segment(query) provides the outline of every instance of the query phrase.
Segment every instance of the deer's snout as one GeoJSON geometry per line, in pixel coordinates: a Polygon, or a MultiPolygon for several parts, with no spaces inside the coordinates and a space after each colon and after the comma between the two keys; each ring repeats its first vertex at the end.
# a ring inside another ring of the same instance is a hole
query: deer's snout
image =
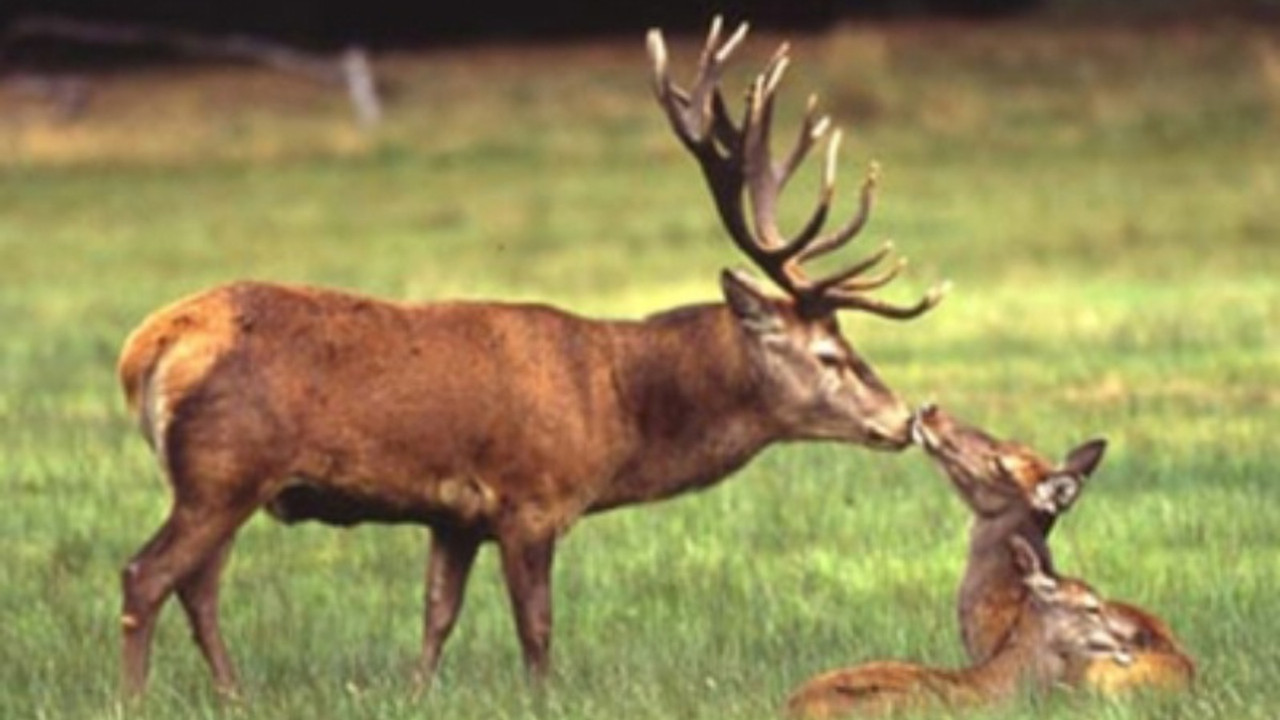
{"type": "Polygon", "coordinates": [[[912,414],[909,424],[910,441],[927,449],[934,447],[937,443],[936,431],[933,425],[937,421],[939,410],[935,403],[930,402],[922,405],[912,414]]]}

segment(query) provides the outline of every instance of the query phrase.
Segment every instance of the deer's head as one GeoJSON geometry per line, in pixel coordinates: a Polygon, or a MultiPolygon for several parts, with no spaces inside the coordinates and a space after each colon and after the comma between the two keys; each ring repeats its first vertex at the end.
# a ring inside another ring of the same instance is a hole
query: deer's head
{"type": "Polygon", "coordinates": [[[795,144],[785,159],[775,163],[770,150],[775,95],[789,61],[789,48],[784,43],[749,88],[741,121],[731,117],[718,84],[727,60],[746,35],[745,23],[726,39],[722,39],[720,19],[714,19],[690,90],[680,88],[670,80],[666,47],[659,30],[650,30],[647,47],[653,64],[656,95],[680,141],[699,162],[721,220],[734,244],[784,293],[781,297],[770,296],[744,273],[728,270],[721,276],[725,298],[746,335],[751,357],[785,434],[790,437],[836,439],[899,450],[910,442],[910,412],[841,334],[835,313],[849,308],[899,320],[915,318],[939,303],[947,286],[936,286],[912,306],[900,307],[872,297],[869,292],[892,281],[906,264],[900,260],[883,272],[868,275],[893,249],[888,243],[864,259],[824,277],[809,277],[802,264],[842,247],[858,234],[869,218],[877,177],[874,164],[862,186],[857,213],[840,228],[823,233],[833,195],[840,132],[829,132],[829,120],[816,114],[816,99],[811,97],[795,144]],[[785,236],[777,224],[779,194],[811,149],[827,137],[825,165],[817,205],[807,222],[793,236],[785,236]]]}
{"type": "Polygon", "coordinates": [[[942,469],[976,515],[988,516],[1003,513],[1015,504],[1028,506],[1036,512],[1055,517],[1066,511],[1075,501],[1087,480],[1101,462],[1106,446],[1105,439],[1090,440],[1071,450],[1061,462],[1052,462],[1031,448],[1015,441],[998,439],[957,419],[934,405],[926,405],[917,411],[912,422],[912,437],[942,469]]]}
{"type": "Polygon", "coordinates": [[[1081,579],[1060,577],[1045,569],[1045,564],[1036,550],[1025,539],[1015,536],[1009,542],[1014,562],[1028,591],[1032,610],[1039,619],[1042,647],[1048,661],[1056,666],[1052,674],[1058,678],[1097,660],[1108,660],[1122,666],[1130,665],[1133,661],[1131,650],[1122,634],[1118,632],[1107,616],[1104,602],[1094,589],[1081,579]]]}

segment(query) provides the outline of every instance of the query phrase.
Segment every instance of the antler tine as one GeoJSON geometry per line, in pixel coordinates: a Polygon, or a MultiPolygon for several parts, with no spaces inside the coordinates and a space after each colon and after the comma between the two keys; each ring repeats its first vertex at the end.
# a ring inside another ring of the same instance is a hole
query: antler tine
{"type": "Polygon", "coordinates": [[[713,59],[714,51],[715,46],[719,43],[719,39],[722,28],[723,22],[722,16],[716,14],[712,19],[699,61],[699,70],[700,74],[710,65],[713,59]]]}
{"type": "MultiPolygon", "coordinates": [[[[797,265],[809,256],[804,251],[821,230],[827,219],[834,190],[835,167],[834,154],[829,152],[824,168],[816,206],[809,219],[798,234],[774,252],[779,256],[791,259],[797,265]]],[[[791,152],[781,170],[784,185],[806,157],[812,148],[830,130],[830,119],[826,116],[818,117],[816,113],[818,96],[810,94],[799,134],[791,152]]],[[[838,130],[834,141],[838,143],[838,130]]]]}
{"type": "Polygon", "coordinates": [[[720,43],[722,19],[717,15],[713,21],[700,57],[697,73],[691,90],[687,91],[675,85],[670,76],[667,48],[660,28],[650,29],[645,40],[651,60],[655,93],[678,136],[687,147],[696,152],[706,152],[706,140],[713,133],[719,138],[724,132],[722,113],[724,104],[719,100],[718,85],[724,64],[744,38],[748,30],[747,22],[742,23],[728,39],[720,43]]]}
{"type": "Polygon", "coordinates": [[[951,283],[946,280],[931,287],[927,293],[914,305],[906,306],[897,306],[857,292],[831,291],[821,298],[832,308],[857,309],[891,319],[904,320],[915,318],[931,309],[939,303],[951,289],[951,283]]]}
{"type": "Polygon", "coordinates": [[[901,271],[906,259],[899,258],[894,267],[872,278],[858,279],[856,278],[882,262],[893,250],[893,242],[885,241],[878,250],[862,260],[847,268],[812,283],[812,292],[816,295],[820,296],[831,291],[858,290],[872,289],[888,282],[901,271]]]}
{"type": "MultiPolygon", "coordinates": [[[[860,233],[868,220],[874,203],[880,172],[878,163],[873,161],[870,165],[859,192],[859,205],[857,211],[844,226],[806,246],[797,257],[797,262],[803,262],[818,256],[829,253],[841,247],[860,233]]],[[[843,134],[837,129],[832,135],[828,143],[825,169],[823,180],[823,204],[825,210],[834,194],[834,188],[839,145],[843,134]]]]}
{"type": "Polygon", "coordinates": [[[757,263],[762,263],[759,249],[755,244],[743,210],[743,181],[740,157],[744,131],[731,119],[718,86],[724,65],[736,48],[742,43],[749,29],[748,23],[741,23],[730,37],[721,43],[721,20],[718,15],[713,21],[701,54],[692,90],[687,92],[674,84],[670,77],[665,44],[660,29],[650,29],[647,38],[648,50],[652,61],[657,98],[677,136],[698,162],[712,194],[718,214],[734,242],[757,263]]]}
{"type": "Polygon", "coordinates": [[[785,178],[773,164],[770,143],[776,90],[789,62],[789,46],[784,43],[778,49],[764,71],[754,81],[748,96],[746,117],[743,129],[743,169],[751,202],[758,245],[767,250],[775,249],[785,244],[777,227],[776,216],[777,201],[785,178]]]}
{"type": "MultiPolygon", "coordinates": [[[[830,128],[830,118],[824,115],[818,117],[817,112],[818,99],[816,95],[811,94],[807,100],[806,109],[798,136],[792,150],[783,166],[782,174],[789,178],[795,171],[807,156],[812,147],[825,135],[830,128]]],[[[828,190],[829,184],[824,182],[824,190],[828,190]]]]}
{"type": "MultiPolygon", "coordinates": [[[[888,269],[874,276],[866,278],[852,277],[834,286],[837,290],[855,292],[864,292],[876,289],[885,285],[894,280],[909,263],[906,257],[900,257],[888,269]]],[[[893,243],[885,243],[885,249],[886,256],[893,243]]],[[[876,258],[872,265],[879,262],[881,258],[876,258]]]]}
{"type": "Polygon", "coordinates": [[[726,62],[746,36],[749,28],[748,23],[742,22],[728,39],[720,44],[721,26],[721,17],[717,15],[713,20],[699,62],[696,81],[690,95],[690,105],[699,114],[700,134],[706,138],[708,131],[718,131],[714,134],[721,140],[731,139],[736,133],[727,133],[728,138],[721,137],[726,129],[734,128],[731,122],[725,123],[728,119],[719,90],[719,83],[726,62]]]}
{"type": "Polygon", "coordinates": [[[648,31],[646,38],[646,47],[650,56],[653,74],[653,90],[671,125],[677,136],[685,146],[692,150],[696,147],[696,140],[687,126],[684,110],[689,104],[688,96],[673,84],[669,75],[668,55],[661,30],[655,28],[648,31]]]}
{"type": "MultiPolygon", "coordinates": [[[[949,281],[934,285],[916,304],[909,306],[899,306],[866,296],[866,292],[884,286],[896,278],[907,265],[906,258],[898,258],[893,266],[879,274],[868,278],[858,278],[890,255],[893,249],[892,242],[885,242],[877,251],[852,266],[811,283],[808,292],[811,302],[820,307],[857,309],[893,319],[909,319],[919,316],[939,303],[950,289],[949,281]]],[[[792,262],[798,264],[842,247],[861,231],[869,218],[879,178],[879,164],[871,162],[859,194],[859,206],[854,216],[841,228],[800,249],[792,262]]],[[[828,192],[834,187],[835,163],[841,133],[835,131],[829,142],[822,188],[828,192]]],[[[824,195],[824,200],[829,203],[830,195],[824,195]]]]}
{"type": "Polygon", "coordinates": [[[861,187],[858,210],[842,227],[822,235],[832,202],[841,132],[830,132],[830,119],[818,113],[816,97],[810,97],[795,144],[780,164],[773,161],[770,144],[777,91],[790,62],[789,45],[783,42],[749,88],[742,123],[736,123],[727,108],[719,84],[726,62],[749,32],[744,22],[726,39],[722,38],[723,24],[719,15],[711,22],[692,87],[687,91],[671,82],[667,52],[660,30],[650,30],[646,39],[653,66],[655,93],[678,137],[698,162],[714,198],[716,209],[733,242],[807,313],[826,313],[838,308],[852,308],[900,319],[915,317],[937,304],[946,292],[947,285],[934,286],[917,304],[900,308],[864,295],[892,281],[904,267],[903,261],[872,277],[861,277],[890,255],[889,244],[856,264],[816,281],[806,277],[802,263],[842,247],[863,229],[873,207],[879,169],[873,162],[861,187]],[[825,138],[827,144],[817,205],[797,236],[784,238],[777,225],[779,195],[811,151],[825,138]],[[751,203],[750,218],[744,204],[751,203]]]}

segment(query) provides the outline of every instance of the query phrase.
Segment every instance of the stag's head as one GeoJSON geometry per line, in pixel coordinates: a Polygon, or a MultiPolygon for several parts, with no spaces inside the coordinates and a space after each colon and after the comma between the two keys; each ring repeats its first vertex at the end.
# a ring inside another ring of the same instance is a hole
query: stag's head
{"type": "Polygon", "coordinates": [[[1053,462],[1026,445],[1013,441],[996,438],[958,419],[931,403],[919,409],[911,424],[912,437],[944,472],[974,512],[984,516],[1000,514],[1014,507],[1024,507],[1050,517],[1062,514],[1074,503],[1089,476],[1096,470],[1105,452],[1106,442],[1101,439],[1090,440],[1071,450],[1061,462],[1053,462]]]}
{"type": "Polygon", "coordinates": [[[897,320],[915,318],[939,303],[948,286],[937,285],[912,306],[897,306],[871,296],[870,292],[891,282],[906,264],[900,259],[883,271],[871,273],[892,253],[888,242],[866,258],[824,276],[812,278],[803,267],[806,262],[844,246],[864,228],[873,203],[878,171],[873,164],[862,186],[856,213],[840,227],[824,232],[834,192],[835,172],[840,136],[817,111],[816,98],[810,98],[795,144],[782,161],[772,159],[771,136],[776,92],[789,62],[789,48],[784,43],[749,88],[741,120],[732,118],[719,87],[726,62],[747,34],[745,23],[725,39],[719,18],[713,20],[692,86],[684,90],[670,79],[667,50],[660,30],[649,31],[648,48],[653,67],[655,93],[677,137],[700,164],[721,220],[734,243],[784,294],[773,296],[743,272],[727,271],[721,276],[725,297],[740,325],[778,421],[789,437],[839,439],[882,448],[900,449],[910,442],[911,411],[879,378],[842,335],[836,317],[838,310],[851,309],[897,320]],[[814,146],[826,140],[826,157],[817,204],[811,216],[794,235],[784,235],[777,222],[778,201],[783,188],[814,146]]]}

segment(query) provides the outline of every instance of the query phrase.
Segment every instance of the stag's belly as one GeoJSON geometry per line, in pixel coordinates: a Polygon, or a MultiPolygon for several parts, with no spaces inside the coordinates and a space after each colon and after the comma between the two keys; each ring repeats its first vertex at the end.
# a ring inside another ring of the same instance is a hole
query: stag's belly
{"type": "Polygon", "coordinates": [[[445,524],[482,529],[490,525],[500,504],[496,493],[485,483],[475,478],[463,477],[442,479],[403,486],[385,484],[340,483],[299,477],[287,485],[266,504],[265,508],[272,517],[287,524],[310,520],[343,527],[367,522],[386,523],[445,524]]]}

